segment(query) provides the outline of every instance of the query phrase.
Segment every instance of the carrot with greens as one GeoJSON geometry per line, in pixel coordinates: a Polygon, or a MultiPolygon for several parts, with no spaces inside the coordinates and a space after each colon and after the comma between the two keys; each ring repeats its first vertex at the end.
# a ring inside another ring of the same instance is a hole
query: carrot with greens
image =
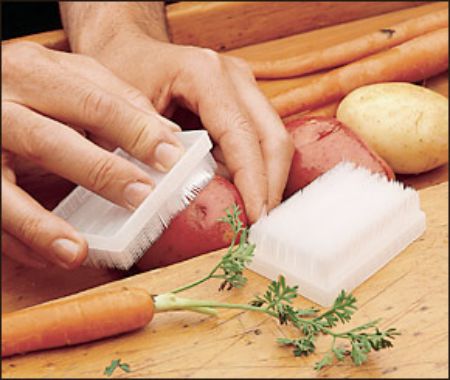
{"type": "MultiPolygon", "coordinates": [[[[343,332],[331,331],[337,324],[349,322],[356,309],[356,298],[342,290],[330,309],[320,314],[318,308],[300,309],[295,307],[292,302],[297,296],[297,286],[289,287],[282,275],[277,281],[272,281],[263,295],[255,297],[249,304],[235,304],[206,300],[198,300],[180,297],[176,294],[212,279],[221,279],[219,291],[244,286],[247,279],[242,272],[253,257],[254,245],[247,243],[247,231],[239,217],[240,212],[236,205],[222,221],[231,225],[233,233],[233,242],[216,266],[203,278],[164,294],[154,296],[140,288],[119,288],[115,290],[83,294],[73,296],[2,315],[2,357],[10,356],[15,354],[82,343],[131,331],[144,327],[153,319],[154,313],[181,310],[192,311],[216,316],[216,308],[238,309],[262,313],[274,318],[282,325],[290,325],[299,331],[299,339],[288,339],[284,337],[277,340],[280,345],[294,347],[294,356],[309,355],[315,351],[315,341],[319,335],[330,335],[333,339],[330,351],[315,366],[316,371],[331,363],[333,352],[339,362],[351,351],[335,346],[337,340],[347,341],[352,347],[351,358],[356,366],[367,360],[367,352],[392,347],[392,341],[399,333],[394,329],[380,330],[378,326],[379,320],[375,320],[343,332]]],[[[105,369],[107,376],[119,365],[120,360],[116,359],[105,369]]]]}
{"type": "Polygon", "coordinates": [[[448,9],[444,9],[425,14],[391,26],[327,48],[306,53],[290,58],[276,60],[262,61],[249,61],[256,78],[266,78],[268,79],[293,77],[314,72],[324,69],[334,68],[379,52],[386,49],[396,46],[409,40],[432,31],[448,26],[448,9]]]}
{"type": "Polygon", "coordinates": [[[2,357],[9,356],[14,354],[87,342],[133,330],[143,327],[152,320],[154,312],[152,296],[143,289],[121,289],[112,291],[82,295],[40,305],[2,315],[2,357]]]}
{"type": "Polygon", "coordinates": [[[96,340],[143,328],[152,320],[155,312],[183,309],[211,315],[216,315],[215,311],[194,300],[181,299],[174,304],[173,297],[167,295],[153,296],[143,288],[121,288],[119,289],[78,295],[64,298],[2,315],[2,358],[16,354],[78,344],[96,340]]]}
{"type": "Polygon", "coordinates": [[[414,82],[422,80],[444,71],[448,68],[448,28],[442,28],[411,40],[405,43],[326,73],[305,85],[288,91],[271,98],[271,102],[281,117],[289,116],[295,113],[313,109],[340,99],[356,88],[370,84],[395,81],[414,82]]]}

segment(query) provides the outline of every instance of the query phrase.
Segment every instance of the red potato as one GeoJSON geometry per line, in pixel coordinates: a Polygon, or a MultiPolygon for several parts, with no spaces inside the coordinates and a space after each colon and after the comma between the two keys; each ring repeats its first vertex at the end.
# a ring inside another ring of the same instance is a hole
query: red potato
{"type": "Polygon", "coordinates": [[[290,122],[286,126],[294,141],[296,150],[294,155],[284,195],[285,199],[306,186],[319,176],[333,167],[338,163],[344,160],[350,161],[367,168],[373,172],[383,173],[390,179],[394,179],[394,172],[384,160],[380,157],[353,131],[335,118],[322,116],[305,116],[290,122]]]}
{"type": "MultiPolygon", "coordinates": [[[[219,176],[215,176],[208,185],[204,188],[190,205],[176,216],[161,236],[144,255],[141,260],[137,263],[137,267],[142,270],[147,270],[176,263],[205,253],[229,246],[232,236],[232,231],[228,225],[217,220],[226,215],[225,210],[229,208],[234,204],[238,205],[240,209],[244,210],[242,198],[234,185],[227,180],[219,176]]],[[[247,226],[247,219],[244,211],[239,218],[247,226]]]]}

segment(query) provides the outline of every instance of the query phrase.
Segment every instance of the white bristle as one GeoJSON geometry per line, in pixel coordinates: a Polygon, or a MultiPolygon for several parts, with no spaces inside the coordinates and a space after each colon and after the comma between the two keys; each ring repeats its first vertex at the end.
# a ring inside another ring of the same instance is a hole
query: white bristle
{"type": "Polygon", "coordinates": [[[406,188],[399,182],[387,180],[385,176],[372,173],[366,169],[344,161],[314,181],[308,186],[294,195],[252,226],[250,230],[249,240],[256,245],[255,257],[249,268],[274,280],[280,274],[285,275],[289,283],[299,285],[299,293],[323,306],[330,306],[341,290],[351,291],[375,272],[422,234],[425,228],[425,214],[421,211],[417,192],[411,188],[406,188]]]}
{"type": "Polygon", "coordinates": [[[122,269],[128,269],[137,261],[159,237],[176,215],[190,204],[199,192],[214,176],[216,165],[214,160],[209,152],[212,146],[206,131],[193,131],[179,133],[180,140],[185,146],[186,152],[182,158],[169,173],[161,173],[138,161],[119,149],[114,153],[130,161],[148,173],[155,183],[155,188],[146,200],[134,211],[130,211],[115,204],[79,186],[52,211],[67,220],[86,237],[89,247],[88,257],[83,264],[98,267],[108,267],[122,269]]]}

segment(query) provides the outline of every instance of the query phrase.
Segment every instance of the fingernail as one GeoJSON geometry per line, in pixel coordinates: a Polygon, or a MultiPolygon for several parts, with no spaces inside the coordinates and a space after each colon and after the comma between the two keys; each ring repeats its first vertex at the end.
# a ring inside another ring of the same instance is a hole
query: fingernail
{"type": "Polygon", "coordinates": [[[267,215],[267,213],[268,207],[266,203],[264,203],[260,213],[260,217],[258,218],[266,217],[267,215]]]}
{"type": "Polygon", "coordinates": [[[64,267],[69,268],[73,262],[77,260],[81,250],[81,246],[73,241],[65,238],[61,238],[55,240],[52,244],[52,248],[60,265],[64,267]]]}
{"type": "Polygon", "coordinates": [[[153,188],[148,184],[140,182],[135,182],[127,185],[124,190],[124,198],[127,203],[131,209],[137,208],[150,193],[153,188]]]}
{"type": "Polygon", "coordinates": [[[158,145],[155,151],[155,160],[156,158],[155,168],[161,171],[165,172],[171,169],[181,157],[185,151],[181,147],[175,146],[175,145],[163,142],[158,145]]]}
{"type": "Polygon", "coordinates": [[[157,118],[165,125],[174,132],[181,132],[182,130],[180,126],[168,119],[158,114],[157,113],[157,118]]]}

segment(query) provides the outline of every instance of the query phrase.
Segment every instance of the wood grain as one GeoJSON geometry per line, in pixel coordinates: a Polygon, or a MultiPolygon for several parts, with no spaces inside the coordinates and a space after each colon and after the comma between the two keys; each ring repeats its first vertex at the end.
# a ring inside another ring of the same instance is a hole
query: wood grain
{"type": "Polygon", "coordinates": [[[181,44],[186,44],[211,48],[218,51],[222,51],[305,32],[310,30],[393,11],[420,5],[425,2],[358,2],[342,1],[334,2],[312,1],[274,2],[232,2],[182,2],[168,7],[168,24],[174,42],[181,44]]]}
{"type": "MultiPolygon", "coordinates": [[[[134,370],[128,377],[145,377],[242,377],[318,377],[311,367],[328,348],[329,341],[325,338],[319,340],[317,354],[307,358],[294,358],[289,350],[278,346],[275,342],[276,337],[292,336],[292,331],[281,329],[277,322],[266,317],[247,312],[223,310],[218,318],[207,317],[185,312],[159,314],[147,328],[115,338],[78,346],[13,357],[2,361],[2,377],[98,377],[113,358],[120,358],[134,370]]],[[[427,228],[426,233],[376,274],[354,291],[360,308],[349,327],[379,317],[383,318],[382,327],[396,326],[403,334],[397,338],[393,349],[372,354],[368,363],[358,368],[346,361],[320,373],[321,377],[400,377],[407,378],[448,376],[448,216],[448,182],[419,191],[421,204],[427,216],[427,228]]],[[[217,261],[223,252],[219,251],[162,269],[130,277],[87,291],[95,292],[103,288],[111,288],[125,285],[141,287],[156,293],[167,291],[197,278],[206,273],[217,261]]],[[[5,311],[15,310],[44,300],[59,297],[61,293],[53,285],[62,279],[54,274],[48,273],[40,277],[33,288],[30,284],[18,288],[19,280],[12,283],[13,278],[27,279],[36,278],[36,274],[21,267],[11,274],[11,262],[5,260],[4,265],[7,278],[2,277],[3,295],[2,305],[5,311]]],[[[213,281],[186,292],[186,296],[230,302],[245,302],[264,290],[269,281],[249,271],[249,283],[244,289],[227,292],[217,292],[218,283],[213,281]]],[[[59,287],[72,291],[69,278],[66,283],[58,282],[59,287]]],[[[312,306],[311,302],[301,298],[297,305],[312,306]]],[[[117,378],[125,375],[117,373],[117,378]]]]}
{"type": "MultiPolygon", "coordinates": [[[[191,2],[186,1],[168,5],[166,9],[168,27],[174,43],[206,47],[218,50],[226,50],[286,36],[339,23],[420,5],[426,1],[356,2],[347,1],[335,2],[305,1],[281,2],[191,2]]],[[[69,50],[69,45],[63,30],[58,30],[27,36],[27,39],[58,50],[69,50]]],[[[13,42],[21,39],[17,38],[7,42],[13,42]]]]}

